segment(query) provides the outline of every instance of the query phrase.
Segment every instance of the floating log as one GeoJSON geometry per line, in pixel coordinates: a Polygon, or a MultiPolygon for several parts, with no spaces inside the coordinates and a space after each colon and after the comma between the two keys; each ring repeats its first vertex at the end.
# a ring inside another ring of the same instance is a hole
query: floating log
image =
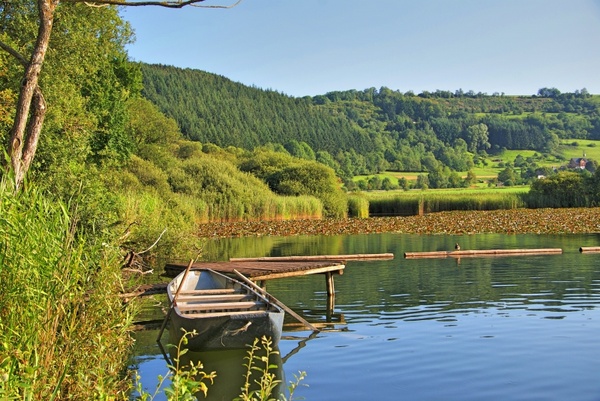
{"type": "Polygon", "coordinates": [[[298,256],[263,257],[247,258],[230,258],[229,262],[291,262],[314,261],[324,261],[328,260],[337,261],[360,260],[386,260],[395,258],[393,253],[379,253],[377,254],[358,254],[336,255],[320,255],[298,256]]]}
{"type": "Polygon", "coordinates": [[[544,248],[542,249],[503,249],[481,250],[469,250],[447,251],[414,252],[404,252],[404,258],[440,258],[453,257],[457,258],[464,257],[495,256],[521,256],[532,255],[555,254],[561,254],[563,249],[557,248],[544,248]]]}
{"type": "Polygon", "coordinates": [[[600,252],[600,247],[580,247],[579,250],[582,253],[595,253],[600,252]]]}

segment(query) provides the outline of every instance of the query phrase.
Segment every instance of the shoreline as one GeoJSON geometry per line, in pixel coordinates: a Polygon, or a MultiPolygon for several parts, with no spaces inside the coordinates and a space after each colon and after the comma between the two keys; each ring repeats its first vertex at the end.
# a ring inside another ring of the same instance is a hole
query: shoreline
{"type": "Polygon", "coordinates": [[[331,235],[372,234],[377,233],[396,233],[430,235],[464,235],[488,233],[517,234],[575,234],[600,233],[600,207],[595,208],[521,209],[482,211],[456,211],[432,213],[421,216],[393,217],[375,217],[363,219],[354,218],[344,219],[261,221],[233,222],[219,222],[200,224],[197,234],[199,238],[224,238],[264,236],[331,235]]]}

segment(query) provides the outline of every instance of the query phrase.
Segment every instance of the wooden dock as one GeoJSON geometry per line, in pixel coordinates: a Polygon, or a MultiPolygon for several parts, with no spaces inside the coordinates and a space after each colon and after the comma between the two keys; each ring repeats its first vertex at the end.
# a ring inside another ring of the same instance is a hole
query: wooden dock
{"type": "MultiPolygon", "coordinates": [[[[243,258],[232,258],[227,262],[195,262],[191,268],[208,268],[226,274],[234,275],[236,270],[253,281],[263,283],[269,280],[318,274],[326,275],[327,295],[334,295],[334,274],[342,275],[348,260],[387,260],[395,258],[391,252],[381,254],[324,255],[302,256],[243,258]]],[[[175,275],[187,268],[187,263],[181,261],[166,263],[165,272],[169,275],[175,275]]]]}
{"type": "MultiPolygon", "coordinates": [[[[236,270],[253,281],[258,282],[263,286],[265,281],[276,279],[303,276],[317,274],[326,274],[327,290],[328,295],[333,295],[334,291],[333,274],[342,275],[346,265],[339,261],[318,261],[284,262],[275,263],[267,261],[219,262],[197,262],[192,265],[192,268],[208,268],[226,274],[234,275],[236,270]]],[[[165,270],[169,275],[173,274],[177,274],[185,269],[186,264],[177,262],[166,263],[165,270]]]]}
{"type": "Polygon", "coordinates": [[[543,248],[541,249],[503,249],[481,250],[469,250],[447,251],[414,252],[405,252],[404,257],[408,259],[413,258],[443,258],[452,257],[456,258],[467,257],[506,256],[526,256],[552,254],[561,254],[563,249],[557,248],[543,248]]]}

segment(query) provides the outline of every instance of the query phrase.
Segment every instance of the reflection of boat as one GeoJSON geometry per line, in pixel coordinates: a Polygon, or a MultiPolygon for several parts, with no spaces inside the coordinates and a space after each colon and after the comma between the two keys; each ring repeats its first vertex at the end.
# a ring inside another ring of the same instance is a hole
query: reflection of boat
{"type": "Polygon", "coordinates": [[[179,275],[168,284],[167,291],[174,313],[171,320],[171,343],[176,345],[183,334],[183,330],[190,332],[195,329],[198,334],[190,338],[186,348],[193,350],[202,350],[244,348],[253,343],[255,338],[266,336],[272,339],[274,346],[280,341],[284,315],[284,310],[250,287],[236,280],[209,269],[193,269],[179,275]]]}
{"type": "MultiPolygon", "coordinates": [[[[230,401],[239,396],[245,383],[245,376],[248,370],[244,365],[248,363],[248,347],[244,350],[240,349],[194,352],[188,352],[180,357],[182,365],[189,365],[193,361],[196,365],[199,361],[203,366],[201,370],[206,373],[217,372],[213,383],[207,382],[208,390],[206,398],[202,392],[196,394],[197,400],[230,401]]],[[[252,369],[249,383],[251,387],[249,391],[258,390],[259,378],[265,370],[274,375],[274,379],[279,381],[271,394],[274,399],[278,399],[279,393],[284,391],[284,376],[282,359],[277,348],[269,352],[268,363],[259,358],[266,357],[266,350],[262,347],[253,353],[258,359],[254,358],[254,365],[256,369],[252,369]]]]}

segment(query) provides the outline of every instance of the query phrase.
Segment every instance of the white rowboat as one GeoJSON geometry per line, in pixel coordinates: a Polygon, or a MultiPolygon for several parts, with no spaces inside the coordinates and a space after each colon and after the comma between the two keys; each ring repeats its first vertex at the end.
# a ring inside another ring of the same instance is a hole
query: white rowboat
{"type": "Polygon", "coordinates": [[[274,346],[280,341],[285,311],[282,308],[251,287],[230,277],[209,269],[190,269],[187,275],[184,271],[173,279],[166,288],[173,310],[170,328],[170,344],[177,344],[185,331],[190,332],[194,330],[199,334],[190,338],[185,348],[196,350],[230,349],[245,348],[253,343],[255,338],[266,336],[272,339],[274,346]]]}

